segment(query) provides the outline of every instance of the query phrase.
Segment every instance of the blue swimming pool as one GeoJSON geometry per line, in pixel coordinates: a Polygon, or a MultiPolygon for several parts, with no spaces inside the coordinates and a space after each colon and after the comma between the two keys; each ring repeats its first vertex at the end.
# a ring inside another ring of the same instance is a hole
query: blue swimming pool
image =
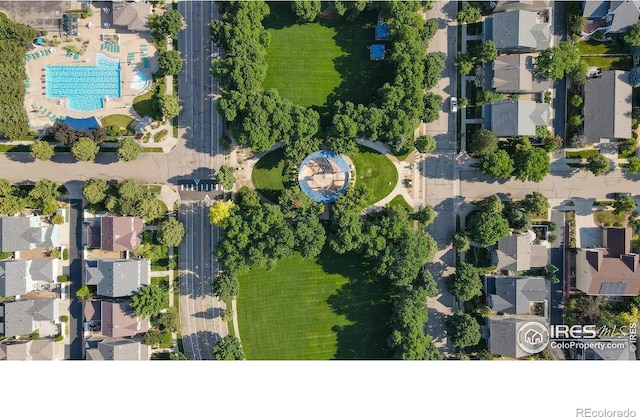
{"type": "Polygon", "coordinates": [[[67,108],[72,110],[85,111],[98,110],[104,108],[104,98],[119,98],[121,93],[120,84],[120,60],[111,59],[101,54],[96,54],[96,66],[79,65],[75,66],[47,66],[45,70],[46,86],[46,98],[67,98],[67,108]]]}
{"type": "Polygon", "coordinates": [[[131,88],[135,89],[136,90],[141,90],[145,88],[147,84],[148,80],[147,74],[139,70],[135,70],[133,75],[133,79],[131,83],[131,88]]]}

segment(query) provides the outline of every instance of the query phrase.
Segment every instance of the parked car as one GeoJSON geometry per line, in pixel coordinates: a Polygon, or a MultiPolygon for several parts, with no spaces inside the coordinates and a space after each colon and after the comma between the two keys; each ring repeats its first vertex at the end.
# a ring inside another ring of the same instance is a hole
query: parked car
{"type": "Polygon", "coordinates": [[[458,102],[457,97],[451,97],[450,102],[451,113],[456,113],[457,111],[457,106],[458,102]]]}

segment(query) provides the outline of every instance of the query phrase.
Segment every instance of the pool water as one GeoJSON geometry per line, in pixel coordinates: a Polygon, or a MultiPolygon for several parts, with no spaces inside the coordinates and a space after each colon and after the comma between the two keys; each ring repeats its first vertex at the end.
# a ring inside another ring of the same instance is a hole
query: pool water
{"type": "Polygon", "coordinates": [[[148,79],[147,75],[143,71],[137,70],[135,70],[133,76],[133,80],[131,83],[131,88],[135,89],[136,90],[140,90],[144,89],[147,84],[148,79]]]}
{"type": "Polygon", "coordinates": [[[67,98],[67,108],[72,110],[85,111],[92,111],[104,108],[104,98],[119,98],[121,93],[120,88],[120,61],[111,59],[101,54],[96,54],[96,66],[47,66],[45,70],[46,86],[46,98],[67,98]]]}

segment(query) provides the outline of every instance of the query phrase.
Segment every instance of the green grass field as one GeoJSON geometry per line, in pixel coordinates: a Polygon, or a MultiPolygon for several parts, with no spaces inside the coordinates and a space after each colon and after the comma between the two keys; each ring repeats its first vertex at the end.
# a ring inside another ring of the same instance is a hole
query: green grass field
{"type": "Polygon", "coordinates": [[[377,89],[393,77],[393,67],[386,61],[370,61],[367,47],[374,42],[374,29],[377,18],[377,11],[363,12],[354,22],[347,22],[344,18],[324,19],[317,18],[313,23],[298,24],[288,2],[269,2],[271,13],[262,23],[271,35],[271,42],[267,54],[268,71],[262,87],[266,89],[276,88],[282,97],[291,99],[294,103],[307,107],[314,107],[322,114],[326,112],[326,106],[336,99],[368,104],[375,98],[377,89]]]}
{"type": "Polygon", "coordinates": [[[581,57],[590,67],[600,67],[602,71],[611,70],[630,70],[633,64],[631,56],[626,56],[622,57],[581,57]]]}
{"type": "Polygon", "coordinates": [[[252,172],[252,182],[257,191],[264,197],[277,204],[277,202],[281,192],[285,187],[284,183],[285,179],[283,176],[284,164],[284,148],[279,148],[263,156],[255,165],[252,172]]]}
{"type": "Polygon", "coordinates": [[[405,207],[408,211],[409,213],[413,213],[414,211],[413,207],[410,205],[402,195],[398,195],[392,199],[388,204],[391,207],[400,206],[405,207]]]}
{"type": "MultiPolygon", "coordinates": [[[[119,114],[112,115],[108,115],[101,119],[101,123],[103,127],[115,126],[119,129],[127,129],[134,120],[133,118],[127,115],[119,114]]],[[[132,128],[136,126],[134,125],[132,128]]]]}
{"type": "Polygon", "coordinates": [[[151,89],[145,93],[134,98],[133,103],[133,107],[136,112],[139,116],[143,117],[150,114],[153,109],[153,101],[155,98],[154,90],[151,89]]]}
{"type": "Polygon", "coordinates": [[[317,259],[304,259],[298,254],[282,261],[271,271],[261,268],[257,268],[239,278],[240,286],[237,310],[240,335],[247,358],[255,360],[266,359],[303,359],[307,360],[385,358],[389,355],[386,340],[390,332],[387,322],[391,316],[390,285],[387,280],[376,278],[362,270],[362,261],[352,255],[338,255],[326,249],[317,259]]]}
{"type": "Polygon", "coordinates": [[[366,205],[370,205],[384,198],[392,191],[396,184],[398,179],[398,173],[393,163],[384,155],[372,149],[358,145],[359,152],[349,155],[355,165],[356,177],[355,187],[358,188],[365,186],[372,192],[372,196],[366,205]]]}

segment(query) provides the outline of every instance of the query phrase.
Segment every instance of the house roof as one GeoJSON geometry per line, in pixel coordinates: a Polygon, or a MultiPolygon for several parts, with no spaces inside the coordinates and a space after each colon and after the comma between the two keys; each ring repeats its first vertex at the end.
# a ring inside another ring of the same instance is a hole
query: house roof
{"type": "Polygon", "coordinates": [[[538,54],[508,54],[506,55],[499,55],[493,62],[493,75],[492,79],[493,87],[497,92],[538,92],[546,90],[550,87],[550,82],[534,75],[533,65],[534,59],[538,54]]]}
{"type": "Polygon", "coordinates": [[[521,271],[529,270],[533,268],[541,268],[547,265],[548,261],[548,251],[546,247],[542,245],[534,245],[531,240],[528,234],[517,234],[505,237],[499,240],[496,252],[497,260],[497,264],[496,269],[502,270],[521,271]]]}
{"type": "Polygon", "coordinates": [[[34,281],[53,282],[57,274],[58,266],[57,259],[43,258],[42,259],[22,260],[10,260],[0,261],[0,296],[13,296],[22,295],[34,290],[34,281]]]}
{"type": "Polygon", "coordinates": [[[54,360],[56,357],[56,345],[53,339],[38,339],[30,341],[30,350],[29,352],[31,360],[54,360]]]}
{"type": "Polygon", "coordinates": [[[628,337],[619,338],[619,343],[623,343],[625,347],[612,347],[612,345],[599,347],[600,346],[595,345],[587,347],[584,351],[584,359],[589,360],[636,360],[635,350],[630,349],[628,337]]]}
{"type": "Polygon", "coordinates": [[[609,0],[589,0],[587,1],[583,1],[583,17],[586,17],[588,19],[601,18],[605,17],[609,10],[609,0]]]}
{"type": "Polygon", "coordinates": [[[32,299],[28,300],[11,302],[4,304],[4,337],[10,337],[28,334],[32,333],[35,329],[38,322],[47,321],[55,321],[58,317],[58,299],[32,299]]]}
{"type": "Polygon", "coordinates": [[[6,360],[23,361],[28,359],[29,353],[29,348],[28,343],[14,343],[8,344],[0,343],[0,360],[6,360]]]}
{"type": "Polygon", "coordinates": [[[549,298],[550,286],[549,281],[542,277],[523,277],[501,276],[487,276],[485,281],[488,303],[494,313],[519,314],[530,315],[531,303],[543,302],[549,298]]]}
{"type": "Polygon", "coordinates": [[[148,23],[148,19],[151,14],[151,8],[149,4],[141,2],[129,2],[125,3],[113,3],[113,24],[116,25],[125,27],[129,30],[138,32],[149,31],[148,23]]]}
{"type": "Polygon", "coordinates": [[[101,300],[90,300],[85,302],[83,307],[84,313],[84,317],[85,321],[99,321],[101,318],[101,300]]]}
{"type": "Polygon", "coordinates": [[[538,23],[538,16],[536,12],[521,10],[513,10],[493,14],[493,40],[498,50],[542,50],[547,49],[550,45],[551,36],[549,23],[538,23]]]}
{"type": "Polygon", "coordinates": [[[135,316],[134,310],[127,302],[115,303],[103,301],[101,304],[101,330],[103,335],[109,337],[127,337],[146,332],[150,326],[148,317],[144,319],[135,316]]]}
{"type": "Polygon", "coordinates": [[[113,339],[109,340],[104,340],[98,343],[96,348],[86,349],[86,360],[148,360],[150,356],[150,347],[138,341],[127,339],[113,339]]]}
{"type": "Polygon", "coordinates": [[[549,0],[525,0],[521,1],[511,0],[502,0],[497,2],[496,7],[493,9],[494,13],[499,12],[513,10],[519,10],[540,11],[549,8],[549,0]]]}
{"type": "Polygon", "coordinates": [[[97,285],[97,295],[109,297],[123,297],[131,295],[144,285],[150,284],[150,261],[147,259],[99,259],[85,261],[85,279],[87,285],[97,285]]]}
{"type": "Polygon", "coordinates": [[[517,341],[519,329],[526,323],[530,321],[529,319],[513,318],[504,318],[492,317],[488,319],[489,335],[488,345],[492,354],[516,358],[524,357],[530,355],[521,349],[517,341]]]}
{"type": "Polygon", "coordinates": [[[640,1],[628,1],[612,1],[610,4],[610,8],[611,22],[608,29],[608,32],[618,33],[626,30],[637,22],[640,16],[640,1]]]}
{"type": "Polygon", "coordinates": [[[584,89],[584,133],[587,140],[593,143],[598,143],[603,139],[627,139],[632,137],[632,87],[629,81],[629,73],[625,71],[614,70],[602,72],[603,76],[587,79],[584,89]]]}
{"type": "Polygon", "coordinates": [[[525,100],[518,100],[514,101],[503,101],[484,105],[489,107],[491,125],[490,128],[498,137],[527,136],[534,136],[535,132],[536,126],[545,126],[549,125],[550,106],[545,103],[537,103],[533,101],[525,100]]]}
{"type": "Polygon", "coordinates": [[[0,251],[5,252],[10,252],[28,250],[36,248],[50,248],[58,246],[58,226],[38,226],[39,219],[33,216],[27,217],[26,216],[14,217],[0,216],[0,251]]]}
{"type": "Polygon", "coordinates": [[[603,248],[593,249],[578,249],[576,257],[576,288],[590,295],[633,296],[640,294],[640,255],[630,253],[630,247],[631,233],[620,228],[606,228],[603,234],[603,248]],[[619,242],[622,238],[625,242],[619,242]]]}
{"type": "Polygon", "coordinates": [[[101,249],[109,251],[126,251],[133,250],[140,245],[140,235],[143,229],[143,222],[141,217],[122,217],[106,216],[101,218],[101,226],[100,230],[101,242],[101,249]]]}

